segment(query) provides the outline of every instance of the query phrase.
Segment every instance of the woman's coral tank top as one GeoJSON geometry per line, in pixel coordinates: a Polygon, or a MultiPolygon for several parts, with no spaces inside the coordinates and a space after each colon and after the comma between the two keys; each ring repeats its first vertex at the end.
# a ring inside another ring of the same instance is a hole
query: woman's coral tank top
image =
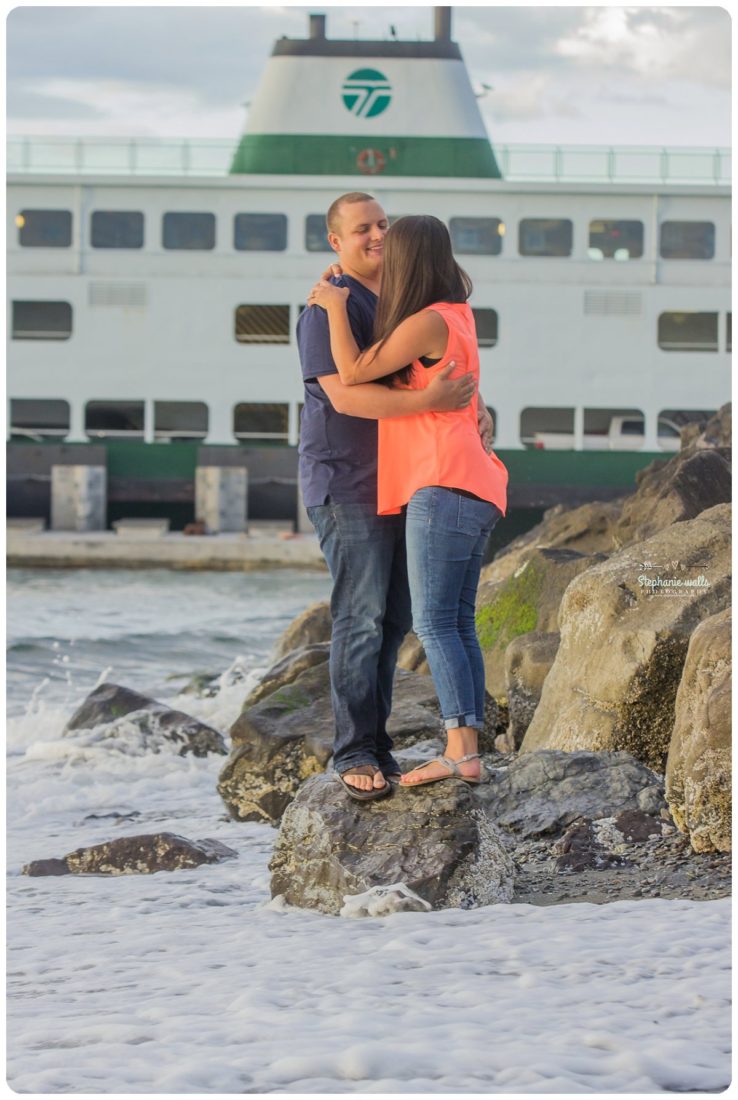
{"type": "MultiPolygon", "coordinates": [[[[508,470],[494,453],[488,455],[483,448],[477,424],[478,393],[467,408],[451,412],[432,412],[404,417],[379,420],[378,447],[378,514],[397,514],[419,488],[436,485],[465,490],[494,503],[505,516],[507,509],[508,470]]],[[[440,362],[427,369],[417,359],[412,365],[408,388],[424,388],[453,359],[456,364],[452,378],[470,371],[479,382],[479,362],[476,332],[472,310],[468,304],[439,302],[427,307],[441,315],[447,324],[449,335],[446,351],[440,362]]]]}

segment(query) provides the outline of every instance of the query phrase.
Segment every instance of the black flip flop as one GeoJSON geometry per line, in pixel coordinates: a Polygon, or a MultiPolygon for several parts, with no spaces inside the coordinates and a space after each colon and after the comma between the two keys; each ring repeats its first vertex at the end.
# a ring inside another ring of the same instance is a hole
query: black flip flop
{"type": "Polygon", "coordinates": [[[392,792],[392,785],[385,779],[385,787],[362,790],[346,782],[343,776],[350,775],[365,775],[374,776],[380,769],[370,764],[353,767],[338,775],[340,781],[350,796],[357,801],[366,801],[375,800],[386,796],[392,792]]]}

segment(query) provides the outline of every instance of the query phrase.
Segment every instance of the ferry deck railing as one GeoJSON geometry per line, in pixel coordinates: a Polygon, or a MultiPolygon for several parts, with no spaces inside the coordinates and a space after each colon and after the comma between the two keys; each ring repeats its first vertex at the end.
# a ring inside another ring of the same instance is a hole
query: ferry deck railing
{"type": "MultiPolygon", "coordinates": [[[[507,181],[700,184],[729,185],[731,181],[731,149],[727,147],[667,147],[645,146],[494,144],[494,150],[503,179],[507,181]]],[[[118,174],[168,176],[227,176],[238,139],[119,137],[80,137],[8,135],[6,168],[9,173],[31,173],[118,174]]]]}

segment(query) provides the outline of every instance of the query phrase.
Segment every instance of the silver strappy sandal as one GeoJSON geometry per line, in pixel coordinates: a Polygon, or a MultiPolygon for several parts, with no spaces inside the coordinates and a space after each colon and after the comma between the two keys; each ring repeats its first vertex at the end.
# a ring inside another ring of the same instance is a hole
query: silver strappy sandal
{"type": "Polygon", "coordinates": [[[403,788],[417,787],[451,779],[460,779],[464,782],[471,785],[478,785],[484,781],[482,778],[483,766],[480,767],[480,777],[470,777],[461,774],[458,768],[459,764],[475,759],[481,759],[479,752],[464,756],[456,761],[444,756],[438,757],[424,763],[411,770],[408,774],[420,771],[433,763],[441,763],[449,769],[449,774],[425,779],[411,783],[403,783],[401,780],[399,785],[403,788]]]}

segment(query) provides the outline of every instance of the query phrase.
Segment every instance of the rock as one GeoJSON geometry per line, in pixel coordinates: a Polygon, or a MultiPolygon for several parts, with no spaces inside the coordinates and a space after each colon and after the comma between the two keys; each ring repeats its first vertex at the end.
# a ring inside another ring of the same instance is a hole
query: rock
{"type": "Polygon", "coordinates": [[[635,544],[577,576],[567,588],[558,611],[561,639],[553,665],[544,682],[540,701],[520,747],[521,754],[541,749],[626,751],[663,774],[674,722],[674,706],[690,635],[701,621],[723,609],[730,602],[731,508],[724,503],[706,511],[693,520],[677,523],[642,543],[635,544]],[[681,581],[681,586],[653,587],[657,579],[681,581]]]}
{"type": "Polygon", "coordinates": [[[707,619],[696,628],[690,640],[682,677],[676,698],[674,727],[666,767],[666,796],[673,819],[680,831],[688,835],[694,852],[731,851],[731,794],[732,782],[731,759],[731,609],[727,608],[722,612],[707,619]]]}
{"type": "Polygon", "coordinates": [[[708,421],[685,426],[682,430],[680,451],[668,459],[656,460],[637,474],[635,491],[608,502],[593,501],[572,509],[561,503],[546,511],[540,523],[501,549],[482,571],[482,582],[490,584],[507,580],[526,562],[535,549],[562,547],[586,554],[619,551],[632,541],[644,539],[675,522],[693,518],[709,507],[731,501],[730,470],[731,406],[727,403],[708,421]],[[696,453],[707,450],[716,451],[704,461],[696,453]]]}
{"type": "Polygon", "coordinates": [[[562,503],[546,510],[541,522],[497,552],[492,562],[482,569],[481,582],[492,584],[508,580],[529,558],[535,550],[557,548],[573,550],[583,554],[608,553],[614,549],[613,529],[620,515],[626,495],[608,502],[594,501],[572,508],[562,503]]]}
{"type": "Polygon", "coordinates": [[[322,642],[304,646],[286,655],[269,668],[259,683],[244,701],[243,710],[250,708],[280,688],[292,682],[303,672],[329,660],[330,652],[330,642],[322,642]]]}
{"type": "MultiPolygon", "coordinates": [[[[296,679],[242,712],[230,730],[234,749],[219,778],[218,789],[231,815],[238,820],[267,821],[276,825],[304,779],[325,769],[333,750],[334,720],[331,702],[328,663],[324,662],[301,673],[296,679]]],[[[432,679],[398,669],[393,687],[393,710],[387,729],[398,749],[441,734],[442,728],[432,679]]]]}
{"type": "Polygon", "coordinates": [[[579,819],[571,825],[561,839],[554,844],[552,850],[558,857],[555,861],[554,868],[557,873],[566,871],[578,872],[590,869],[603,870],[627,864],[621,855],[609,851],[598,841],[591,819],[579,819]]]}
{"type": "Polygon", "coordinates": [[[631,808],[656,815],[664,804],[662,779],[626,752],[568,752],[540,750],[516,758],[500,767],[485,765],[490,781],[474,789],[496,826],[519,837],[531,837],[560,831],[581,817],[602,818],[631,808]]]}
{"type": "Polygon", "coordinates": [[[732,444],[732,405],[728,403],[720,408],[713,416],[706,421],[691,422],[683,427],[681,431],[681,450],[693,446],[700,449],[712,447],[719,448],[730,448],[732,444]]]}
{"type": "Polygon", "coordinates": [[[411,631],[407,634],[400,647],[398,654],[397,667],[409,671],[414,671],[426,675],[430,675],[430,669],[425,654],[424,647],[415,633],[411,631]]]}
{"type": "Polygon", "coordinates": [[[316,643],[329,642],[332,634],[332,622],[329,603],[324,601],[313,604],[297,617],[287,628],[278,641],[275,648],[275,660],[281,659],[294,651],[316,643]]]}
{"type": "Polygon", "coordinates": [[[651,815],[641,810],[627,810],[621,812],[614,820],[614,825],[628,841],[645,841],[651,836],[663,836],[663,829],[662,822],[651,815]]]}
{"type": "Polygon", "coordinates": [[[554,662],[560,641],[559,632],[547,632],[533,631],[513,639],[505,650],[505,689],[508,702],[509,722],[504,741],[505,751],[513,751],[519,748],[540,700],[545,679],[554,662]]]}
{"type": "Polygon", "coordinates": [[[513,865],[499,836],[475,800],[475,791],[462,781],[448,781],[434,787],[407,792],[397,788],[391,797],[363,804],[349,799],[334,774],[315,776],[304,784],[284,814],[270,864],[272,896],[283,895],[289,904],[337,915],[359,893],[400,883],[434,909],[454,907],[469,908],[511,900],[513,865]]]}
{"type": "Polygon", "coordinates": [[[237,853],[217,840],[207,839],[194,842],[172,833],[165,832],[157,834],[147,834],[120,838],[90,847],[79,848],[60,859],[36,861],[24,867],[22,873],[30,875],[75,873],[80,874],[108,874],[112,875],[150,873],[195,867],[236,857],[237,853]]]}
{"type": "Polygon", "coordinates": [[[572,579],[598,562],[605,560],[602,554],[587,555],[565,548],[534,548],[526,560],[506,581],[481,584],[477,596],[476,625],[484,659],[487,691],[495,698],[505,698],[506,689],[505,666],[505,651],[514,638],[533,631],[554,632],[558,630],[559,605],[564,592],[572,579]]]}
{"type": "Polygon", "coordinates": [[[22,873],[33,877],[65,875],[71,873],[70,869],[67,865],[65,859],[49,858],[49,859],[33,861],[23,867],[22,873]]]}
{"type": "Polygon", "coordinates": [[[162,738],[182,745],[178,755],[183,756],[190,753],[197,757],[203,757],[211,753],[226,755],[227,751],[223,737],[215,730],[183,712],[170,708],[132,690],[112,683],[103,683],[91,692],[65,726],[62,736],[69,736],[73,731],[90,729],[99,725],[111,726],[111,735],[122,719],[135,723],[145,739],[150,739],[152,752],[158,751],[157,740],[162,738]]]}
{"type": "Polygon", "coordinates": [[[666,462],[657,460],[637,473],[638,490],[624,502],[621,515],[613,530],[614,537],[620,546],[647,539],[673,524],[692,519],[716,505],[731,503],[731,465],[729,448],[701,448],[693,445],[676,453],[666,462]]]}

